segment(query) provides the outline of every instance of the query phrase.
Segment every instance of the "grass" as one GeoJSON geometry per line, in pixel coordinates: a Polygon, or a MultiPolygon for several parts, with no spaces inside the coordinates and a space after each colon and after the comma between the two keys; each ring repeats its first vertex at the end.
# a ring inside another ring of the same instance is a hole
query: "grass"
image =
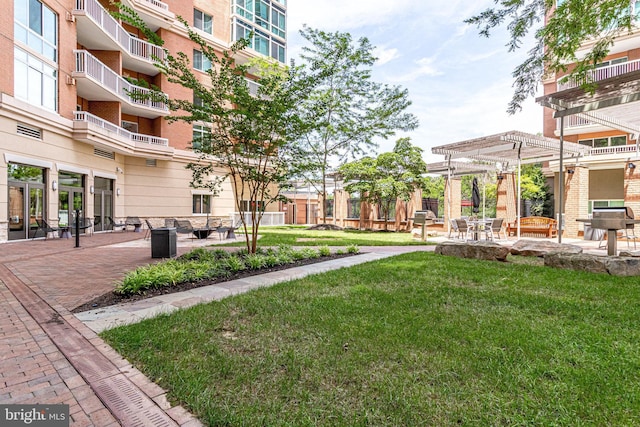
{"type": "Polygon", "coordinates": [[[171,401],[187,406],[206,426],[254,426],[475,425],[637,426],[640,405],[640,288],[637,279],[552,269],[533,265],[466,260],[420,252],[407,254],[278,285],[104,332],[103,338],[152,379],[168,390],[171,401]]]}
{"type": "MultiPolygon", "coordinates": [[[[353,230],[332,231],[308,230],[306,226],[264,226],[259,229],[260,238],[258,242],[259,246],[263,247],[268,246],[288,245],[299,246],[317,246],[321,245],[336,246],[346,246],[350,245],[369,246],[389,246],[424,245],[425,243],[412,238],[410,233],[402,232],[392,232],[353,230]]],[[[244,246],[245,242],[237,242],[228,245],[233,246],[244,246]]]]}

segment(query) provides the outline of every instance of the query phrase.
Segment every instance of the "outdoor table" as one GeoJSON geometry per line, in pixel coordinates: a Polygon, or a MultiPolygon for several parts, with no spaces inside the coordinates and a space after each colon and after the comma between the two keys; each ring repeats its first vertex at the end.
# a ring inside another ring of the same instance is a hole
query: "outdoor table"
{"type": "Polygon", "coordinates": [[[201,239],[206,239],[215,230],[210,228],[200,228],[196,229],[193,229],[193,233],[196,238],[201,239]]]}
{"type": "Polygon", "coordinates": [[[485,219],[481,219],[477,220],[467,220],[467,224],[471,226],[472,226],[472,230],[473,240],[477,241],[478,239],[479,241],[479,233],[485,229],[485,227],[489,226],[491,225],[490,221],[484,220],[485,219]]]}

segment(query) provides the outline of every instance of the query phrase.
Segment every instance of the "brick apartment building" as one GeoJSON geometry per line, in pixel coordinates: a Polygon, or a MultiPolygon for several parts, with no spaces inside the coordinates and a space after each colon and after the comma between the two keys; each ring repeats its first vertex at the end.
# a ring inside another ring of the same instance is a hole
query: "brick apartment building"
{"type": "MultiPolygon", "coordinates": [[[[0,242],[34,237],[37,219],[44,219],[55,225],[68,225],[78,209],[81,216],[94,219],[96,231],[109,230],[112,223],[130,215],[159,222],[168,217],[186,218],[198,222],[210,215],[228,217],[236,211],[234,195],[228,182],[218,198],[203,190],[190,188],[191,173],[184,166],[198,157],[190,150],[191,141],[207,124],[168,123],[164,118],[169,112],[165,103],[137,99],[133,94],[146,89],[131,84],[127,77],[142,79],[159,87],[169,98],[192,99],[187,89],[170,83],[155,69],[153,56],[163,58],[163,51],[145,40],[138,30],[113,18],[109,12],[115,7],[107,0],[11,0],[0,17],[0,49],[3,53],[0,77],[0,242]]],[[[123,0],[163,39],[169,52],[184,52],[189,56],[194,69],[203,71],[202,78],[206,79],[207,62],[189,39],[184,27],[175,17],[181,16],[217,50],[227,49],[234,40],[252,35],[250,46],[239,60],[262,54],[286,62],[286,0],[123,0]]]]}
{"type": "MultiPolygon", "coordinates": [[[[564,140],[581,144],[589,149],[588,153],[577,160],[565,163],[563,174],[565,189],[564,193],[565,235],[571,237],[579,236],[584,226],[575,219],[584,218],[591,214],[593,208],[610,206],[614,207],[627,206],[640,216],[640,169],[635,168],[636,163],[640,167],[640,154],[638,144],[640,115],[628,103],[627,111],[621,115],[620,108],[616,111],[607,109],[572,115],[564,116],[563,131],[564,140]]],[[[606,59],[595,68],[590,77],[601,89],[618,86],[620,82],[640,82],[640,26],[629,33],[617,38],[606,59]]],[[[548,99],[563,99],[574,106],[606,98],[612,99],[615,94],[589,96],[575,89],[579,85],[574,81],[560,82],[564,74],[549,75],[543,82],[544,88],[543,106],[548,99]]],[[[560,119],[554,117],[555,110],[545,106],[543,120],[543,136],[556,138],[560,136],[560,119]]],[[[553,162],[548,170],[553,175],[554,191],[558,195],[559,171],[558,162],[553,162]]],[[[639,2],[632,1],[631,5],[640,13],[639,2]]],[[[582,49],[590,48],[593,42],[586,42],[582,49]]]]}

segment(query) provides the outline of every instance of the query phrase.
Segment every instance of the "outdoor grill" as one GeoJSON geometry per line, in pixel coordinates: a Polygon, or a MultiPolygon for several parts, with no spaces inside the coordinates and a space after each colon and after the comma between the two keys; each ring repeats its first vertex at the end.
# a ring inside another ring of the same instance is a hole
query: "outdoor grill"
{"type": "Polygon", "coordinates": [[[592,214],[592,218],[588,220],[581,220],[584,222],[590,222],[591,228],[598,229],[607,230],[608,240],[608,255],[617,255],[617,230],[633,228],[635,224],[640,223],[640,221],[634,219],[633,211],[627,207],[601,207],[597,208],[593,208],[592,214]]]}

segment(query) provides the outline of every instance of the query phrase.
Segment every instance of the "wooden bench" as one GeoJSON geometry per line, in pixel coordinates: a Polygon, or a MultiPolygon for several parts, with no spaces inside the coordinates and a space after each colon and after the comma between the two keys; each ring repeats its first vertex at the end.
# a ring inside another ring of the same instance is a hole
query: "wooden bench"
{"type": "MultiPolygon", "coordinates": [[[[551,218],[535,216],[527,217],[520,218],[520,235],[526,234],[533,235],[537,237],[541,236],[550,238],[557,237],[557,221],[551,218]]],[[[516,221],[509,223],[507,227],[507,236],[517,235],[518,223],[518,219],[516,221]]]]}

